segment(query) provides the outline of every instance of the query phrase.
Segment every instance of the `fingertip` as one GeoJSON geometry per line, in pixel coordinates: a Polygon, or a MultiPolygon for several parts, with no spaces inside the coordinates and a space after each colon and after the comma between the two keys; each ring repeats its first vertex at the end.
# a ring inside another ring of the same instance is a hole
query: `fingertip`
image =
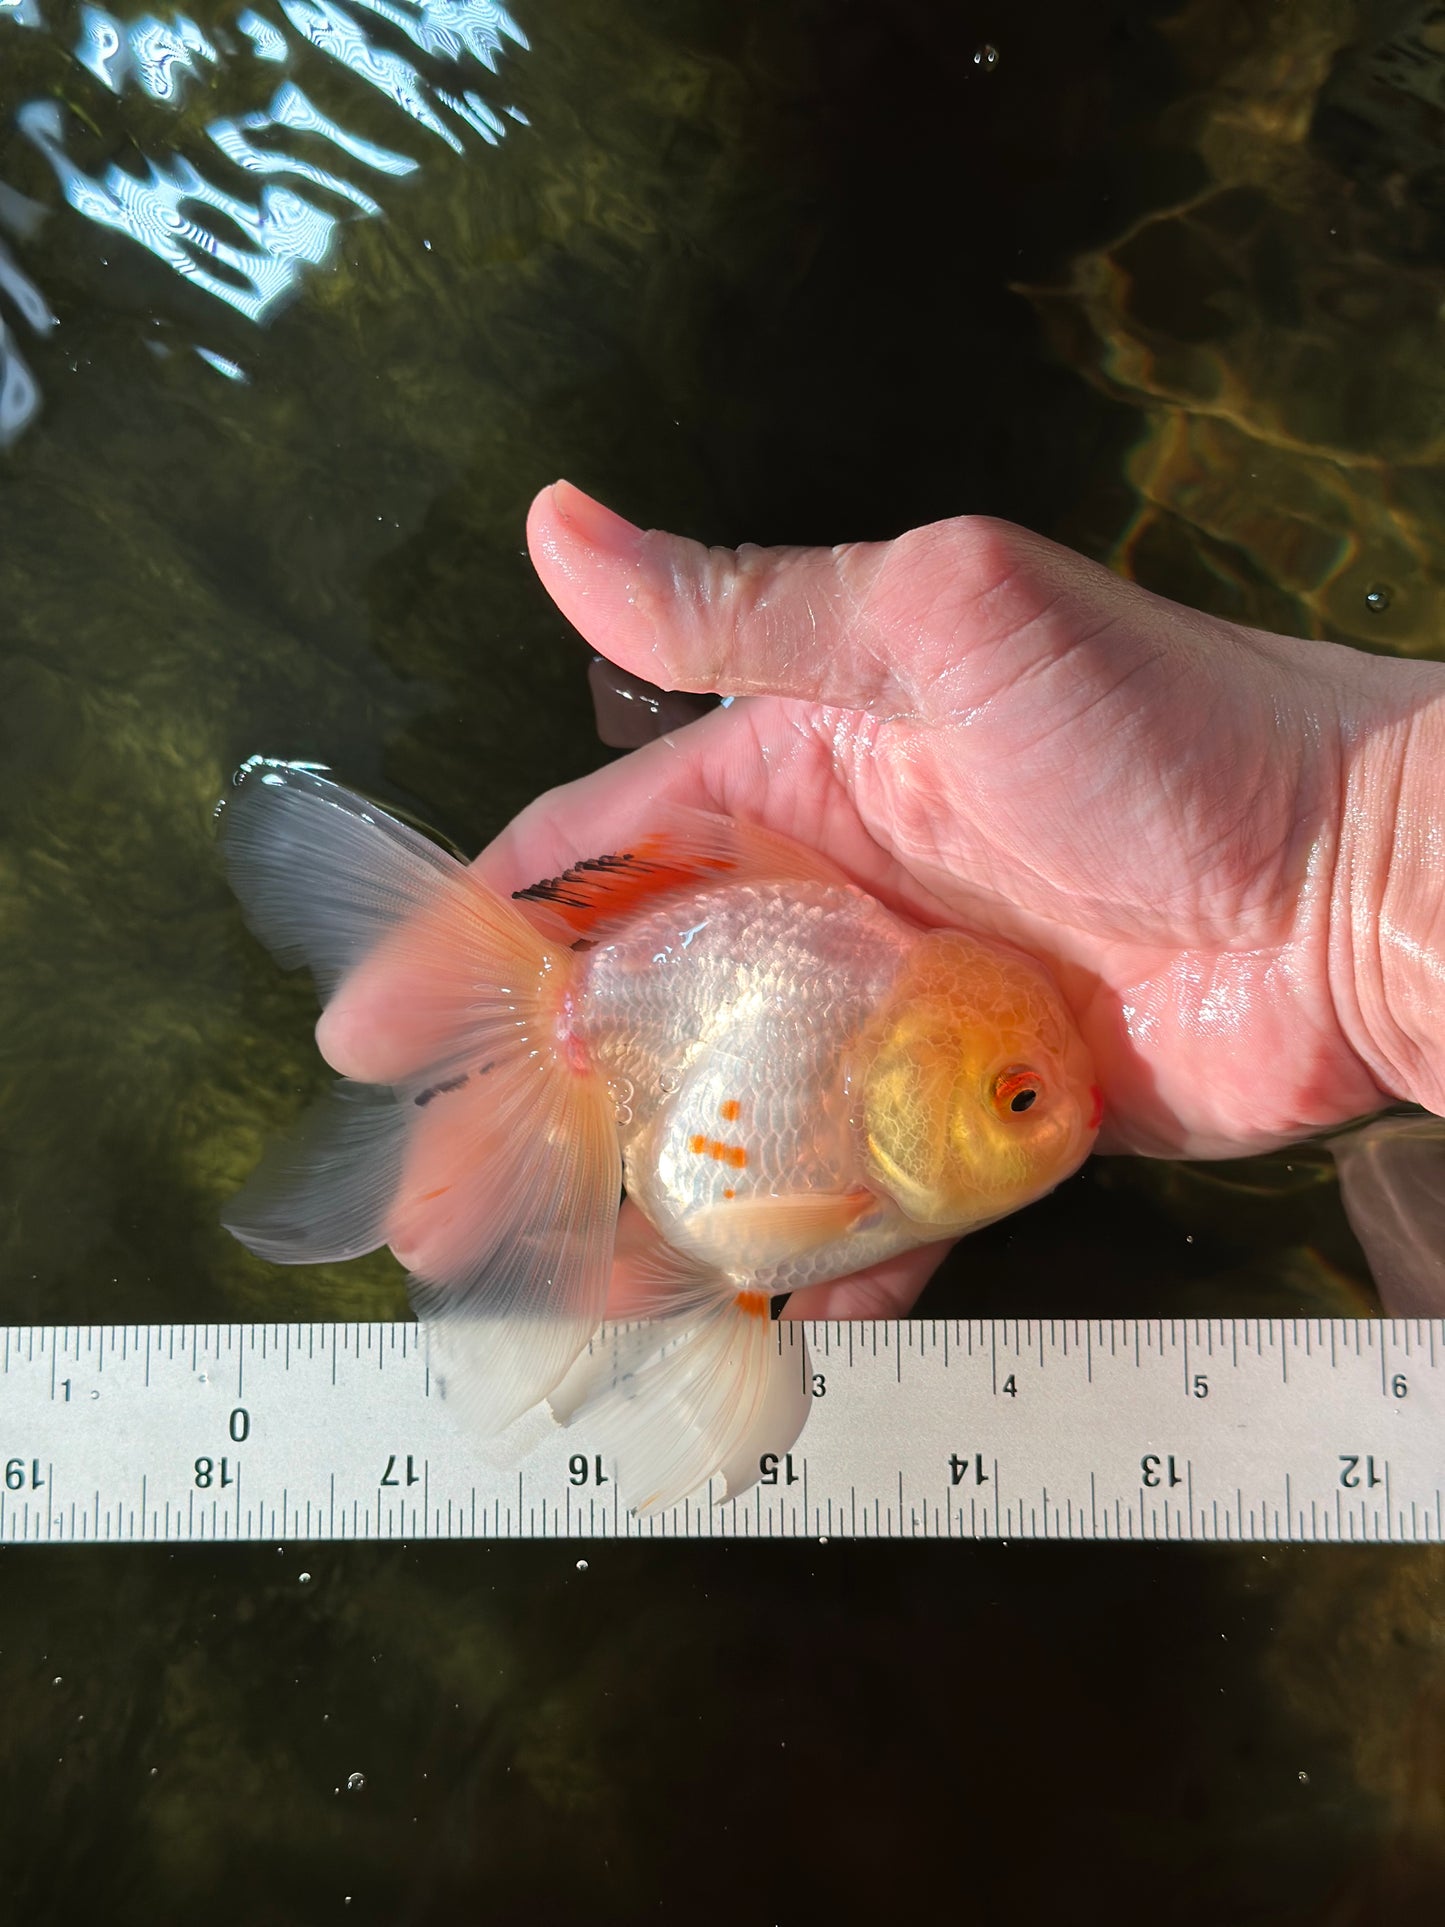
{"type": "Polygon", "coordinates": [[[638,582],[642,569],[643,531],[569,482],[560,480],[536,495],[526,520],[528,549],[541,582],[561,611],[587,640],[611,659],[646,673],[651,654],[652,624],[638,603],[638,582]]]}
{"type": "Polygon", "coordinates": [[[357,1014],[343,996],[339,995],[321,1011],[316,1023],[315,1036],[318,1049],[326,1062],[339,1075],[361,1081],[369,1081],[365,1022],[358,1022],[357,1014]]]}
{"type": "Polygon", "coordinates": [[[341,1076],[364,1084],[392,1084],[412,1076],[436,1056],[445,1035],[445,1025],[425,997],[417,998],[415,981],[402,966],[387,967],[384,960],[379,966],[368,960],[343,983],[316,1021],[315,1036],[318,1049],[329,1066],[341,1076]]]}
{"type": "Polygon", "coordinates": [[[554,577],[575,582],[590,574],[635,573],[640,563],[644,531],[563,478],[538,493],[530,507],[527,520],[527,541],[532,560],[551,591],[554,577]]]}
{"type": "Polygon", "coordinates": [[[802,1289],[791,1294],[780,1315],[784,1320],[860,1320],[891,1319],[907,1316],[932,1274],[951,1248],[950,1240],[911,1249],[855,1274],[802,1289]]]}

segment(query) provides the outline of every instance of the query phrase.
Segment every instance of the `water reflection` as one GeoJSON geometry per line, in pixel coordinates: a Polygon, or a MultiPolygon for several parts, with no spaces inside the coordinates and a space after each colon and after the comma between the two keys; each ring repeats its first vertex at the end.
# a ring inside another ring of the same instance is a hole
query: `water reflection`
{"type": "MultiPolygon", "coordinates": [[[[13,336],[0,314],[0,450],[9,446],[32,420],[40,405],[39,387],[13,336]]],[[[45,335],[57,324],[41,292],[19,267],[4,244],[0,241],[0,294],[8,298],[35,334],[45,335]]],[[[4,212],[4,204],[0,202],[0,217],[4,212]]]]}
{"type": "MultiPolygon", "coordinates": [[[[375,177],[399,178],[419,169],[417,158],[346,128],[319,108],[295,79],[277,86],[267,106],[241,114],[219,114],[201,123],[207,147],[197,159],[182,151],[143,155],[144,173],[112,161],[92,170],[72,151],[88,112],[80,93],[71,112],[51,95],[20,105],[16,124],[49,164],[68,205],[95,225],[133,241],[188,283],[254,323],[267,322],[330,257],[342,221],[381,214],[375,177]],[[324,142],[332,162],[313,157],[324,142]]],[[[527,48],[526,35],[505,9],[489,0],[278,0],[281,20],[251,5],[238,11],[231,30],[204,31],[189,15],[146,12],[128,21],[94,4],[81,8],[72,56],[79,69],[112,96],[134,89],[180,114],[189,96],[215,84],[221,70],[254,61],[301,67],[319,55],[345,68],[413,125],[461,156],[471,136],[492,147],[525,115],[513,105],[489,103],[479,90],[483,75],[496,76],[506,48],[527,48]]],[[[36,414],[40,398],[36,378],[0,318],[0,447],[13,440],[36,414]]],[[[8,254],[0,258],[0,288],[38,334],[55,325],[43,297],[8,254]]],[[[0,0],[0,22],[43,28],[40,0],[0,0]]],[[[240,379],[237,363],[208,351],[205,358],[220,371],[240,379]]]]}
{"type": "Polygon", "coordinates": [[[80,38],[74,53],[78,61],[114,92],[119,92],[126,73],[133,73],[143,89],[154,99],[177,102],[184,75],[198,76],[197,59],[215,63],[219,57],[216,49],[192,20],[181,15],[170,25],[148,14],[127,28],[102,9],[88,6],[82,10],[80,38]]]}

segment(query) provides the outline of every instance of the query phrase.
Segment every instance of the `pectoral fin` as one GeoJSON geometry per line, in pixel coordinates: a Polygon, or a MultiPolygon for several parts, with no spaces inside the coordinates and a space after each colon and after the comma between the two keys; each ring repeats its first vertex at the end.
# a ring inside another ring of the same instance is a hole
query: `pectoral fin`
{"type": "Polygon", "coordinates": [[[800,1257],[843,1236],[881,1204],[874,1194],[860,1187],[845,1193],[806,1193],[737,1198],[702,1208],[686,1217],[676,1235],[678,1244],[726,1273],[755,1272],[800,1257]]]}

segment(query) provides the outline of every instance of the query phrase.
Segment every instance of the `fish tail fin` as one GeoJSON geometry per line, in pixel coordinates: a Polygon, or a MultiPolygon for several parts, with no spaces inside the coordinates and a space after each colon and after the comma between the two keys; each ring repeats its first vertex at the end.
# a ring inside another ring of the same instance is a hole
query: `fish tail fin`
{"type": "Polygon", "coordinates": [[[1380,1116],[1331,1140],[1346,1216],[1369,1262],[1384,1313],[1392,1317],[1438,1317],[1445,1313],[1445,1119],[1428,1114],[1380,1116]]]}
{"type": "Polygon", "coordinates": [[[806,1337],[800,1325],[772,1321],[768,1295],[744,1290],[657,1240],[655,1252],[637,1269],[657,1285],[656,1315],[639,1324],[607,1327],[548,1398],[557,1421],[586,1436],[614,1465],[619,1490],[635,1514],[646,1516],[668,1510],[714,1478],[723,1486],[712,1498],[734,1498],[760,1478],[764,1455],[788,1452],[806,1420],[812,1389],[806,1337]]]}
{"type": "Polygon", "coordinates": [[[235,1236],[262,1256],[288,1264],[346,1258],[388,1243],[411,1274],[412,1299],[428,1329],[438,1377],[483,1428],[499,1430],[558,1384],[601,1320],[610,1272],[621,1171],[612,1098],[566,1023],[566,1000],[579,962],[458,861],[378,808],[308,770],[266,763],[253,767],[222,813],[222,854],[250,925],[284,963],[310,965],[326,1005],[317,1035],[332,1065],[350,1075],[306,1120],[299,1138],[272,1151],[224,1215],[235,1236]]]}

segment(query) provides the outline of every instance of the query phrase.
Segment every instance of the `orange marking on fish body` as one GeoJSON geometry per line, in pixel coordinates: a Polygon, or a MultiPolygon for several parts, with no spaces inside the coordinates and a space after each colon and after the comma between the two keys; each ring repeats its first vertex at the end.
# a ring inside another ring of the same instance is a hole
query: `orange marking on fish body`
{"type": "Polygon", "coordinates": [[[713,1161],[729,1165],[736,1169],[745,1168],[748,1162],[748,1153],[742,1145],[731,1145],[719,1139],[709,1139],[703,1134],[694,1134],[688,1140],[688,1147],[693,1154],[709,1156],[713,1161]]]}
{"type": "Polygon", "coordinates": [[[737,1295],[735,1302],[737,1307],[745,1316],[767,1321],[770,1311],[770,1301],[767,1294],[760,1292],[742,1292],[737,1295]]]}
{"type": "Polygon", "coordinates": [[[736,1196],[736,1191],[730,1187],[724,1190],[723,1195],[725,1200],[733,1200],[736,1196]]]}
{"type": "Polygon", "coordinates": [[[451,1185],[445,1185],[421,1195],[418,1202],[430,1202],[444,1195],[451,1189],[451,1185]]]}
{"type": "Polygon", "coordinates": [[[720,1115],[726,1121],[736,1121],[740,1114],[741,1106],[740,1101],[736,1099],[730,1099],[723,1102],[720,1106],[720,1115]]]}

